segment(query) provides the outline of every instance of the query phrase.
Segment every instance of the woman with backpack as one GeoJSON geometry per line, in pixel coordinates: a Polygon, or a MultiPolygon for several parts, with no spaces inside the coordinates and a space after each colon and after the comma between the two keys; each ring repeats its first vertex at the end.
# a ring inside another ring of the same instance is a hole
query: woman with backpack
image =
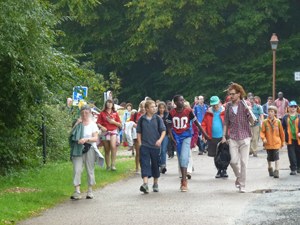
{"type": "MultiPolygon", "coordinates": [[[[207,140],[208,148],[208,156],[213,157],[215,157],[217,152],[217,147],[218,143],[222,140],[223,132],[223,128],[225,113],[225,108],[220,104],[220,100],[218,96],[212,96],[210,99],[210,106],[206,113],[205,114],[203,120],[201,124],[203,128],[207,133],[211,139],[207,140]]],[[[216,174],[215,178],[219,178],[223,177],[226,178],[228,177],[226,169],[217,168],[218,170],[217,174],[216,174]]]]}

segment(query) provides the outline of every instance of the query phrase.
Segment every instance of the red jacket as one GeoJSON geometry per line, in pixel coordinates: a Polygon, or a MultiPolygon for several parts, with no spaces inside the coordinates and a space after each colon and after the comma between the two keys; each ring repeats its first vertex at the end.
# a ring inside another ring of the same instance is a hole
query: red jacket
{"type": "MultiPolygon", "coordinates": [[[[213,116],[214,116],[212,107],[210,107],[205,114],[203,120],[201,124],[202,127],[206,132],[211,139],[212,137],[212,128],[213,116]]],[[[226,109],[222,106],[219,107],[221,107],[221,111],[220,116],[223,124],[224,124],[225,110],[226,109]]]]}

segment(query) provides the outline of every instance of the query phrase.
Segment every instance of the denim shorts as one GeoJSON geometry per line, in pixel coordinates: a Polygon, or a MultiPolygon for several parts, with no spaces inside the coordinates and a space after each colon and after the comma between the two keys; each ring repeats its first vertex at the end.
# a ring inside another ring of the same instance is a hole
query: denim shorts
{"type": "Polygon", "coordinates": [[[160,177],[159,165],[160,157],[160,149],[153,148],[147,147],[142,145],[140,149],[140,158],[141,174],[142,178],[146,177],[151,178],[149,177],[158,178],[160,177]]]}
{"type": "Polygon", "coordinates": [[[182,167],[187,168],[189,163],[190,149],[191,137],[187,138],[185,138],[182,143],[181,148],[181,152],[180,156],[177,157],[179,157],[179,161],[180,167],[182,167]]]}

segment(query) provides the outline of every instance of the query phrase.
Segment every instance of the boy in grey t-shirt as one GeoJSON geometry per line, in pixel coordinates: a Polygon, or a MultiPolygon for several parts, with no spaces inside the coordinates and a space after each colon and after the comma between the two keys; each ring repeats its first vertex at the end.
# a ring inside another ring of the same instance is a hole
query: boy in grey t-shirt
{"type": "Polygon", "coordinates": [[[148,182],[148,178],[152,177],[154,178],[153,187],[153,192],[158,192],[158,179],[160,175],[159,168],[159,161],[160,147],[166,133],[166,128],[162,120],[159,116],[155,114],[155,102],[151,100],[147,100],[145,104],[146,114],[141,117],[138,122],[137,129],[137,137],[138,143],[140,147],[140,154],[141,174],[143,181],[140,191],[145,193],[145,194],[149,193],[148,182]]]}

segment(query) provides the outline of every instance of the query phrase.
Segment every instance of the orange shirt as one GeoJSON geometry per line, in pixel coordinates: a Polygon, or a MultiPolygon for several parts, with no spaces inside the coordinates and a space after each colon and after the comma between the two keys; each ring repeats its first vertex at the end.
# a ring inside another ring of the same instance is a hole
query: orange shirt
{"type": "Polygon", "coordinates": [[[285,136],[284,131],[280,120],[276,118],[272,121],[268,118],[263,121],[262,126],[260,133],[260,136],[263,142],[267,139],[267,143],[264,144],[264,146],[267,150],[272,149],[279,149],[284,146],[285,136]]]}

